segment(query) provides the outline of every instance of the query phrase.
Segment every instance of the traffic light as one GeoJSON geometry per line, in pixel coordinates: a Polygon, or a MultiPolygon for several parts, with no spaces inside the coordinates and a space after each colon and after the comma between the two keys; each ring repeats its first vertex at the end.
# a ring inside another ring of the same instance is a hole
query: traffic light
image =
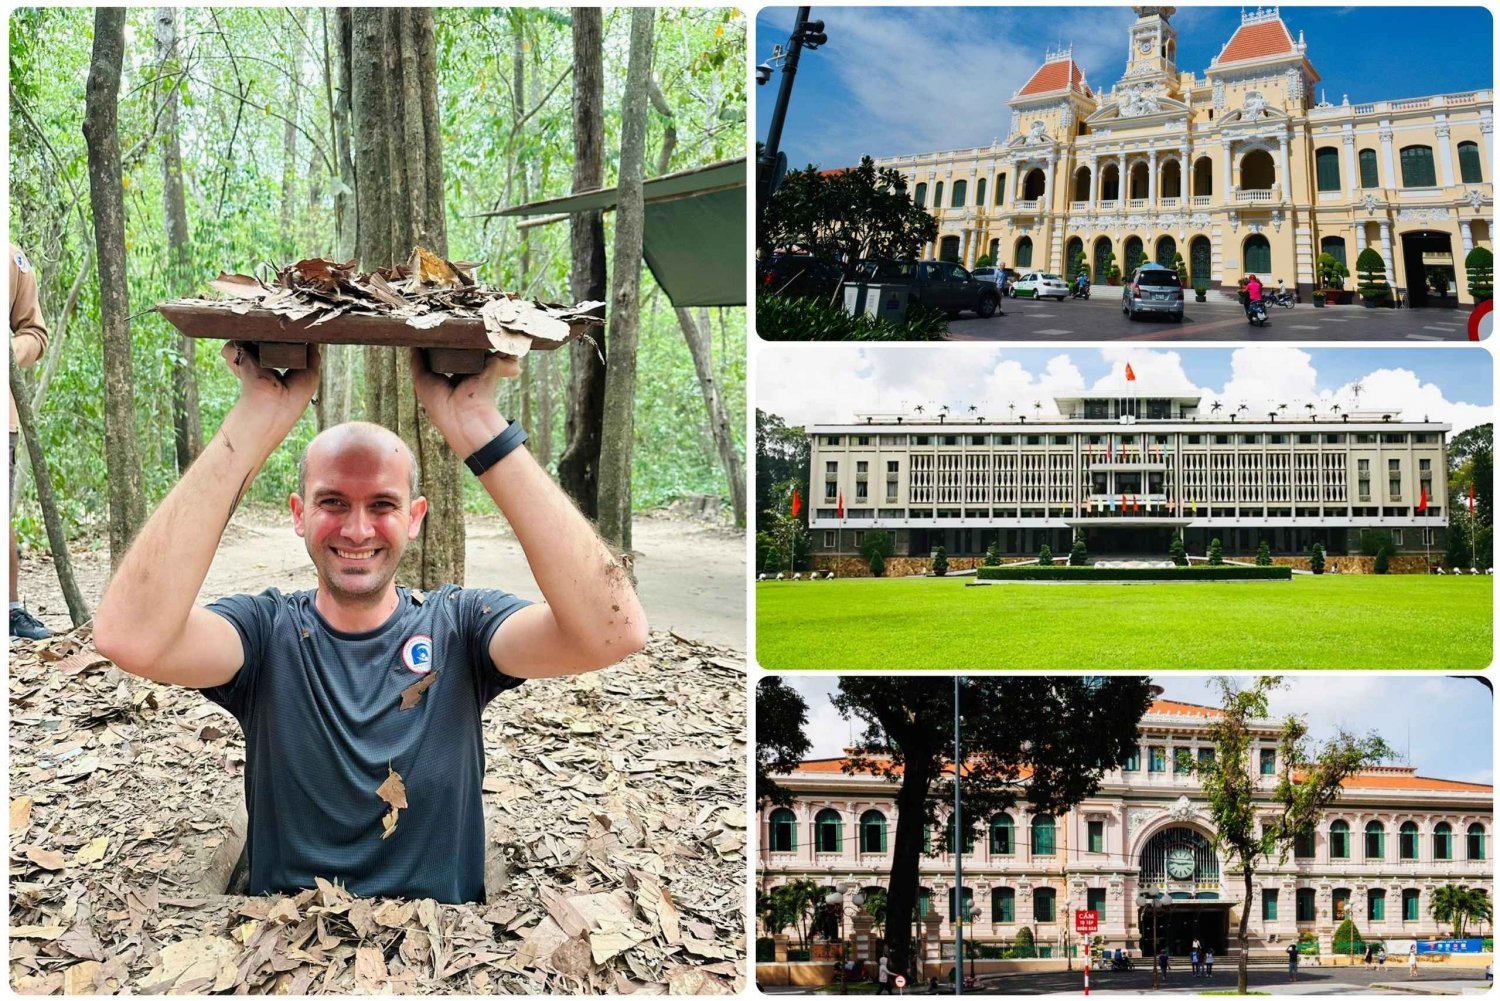
{"type": "Polygon", "coordinates": [[[798,36],[804,46],[810,50],[814,50],[827,43],[828,37],[824,29],[824,22],[820,20],[810,20],[804,22],[798,36]]]}

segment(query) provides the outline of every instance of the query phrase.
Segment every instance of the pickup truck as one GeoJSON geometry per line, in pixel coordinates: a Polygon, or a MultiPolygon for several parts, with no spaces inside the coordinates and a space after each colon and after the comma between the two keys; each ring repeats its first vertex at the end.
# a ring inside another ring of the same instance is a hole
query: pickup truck
{"type": "Polygon", "coordinates": [[[909,304],[942,310],[951,318],[965,310],[972,311],[982,318],[993,316],[999,305],[999,294],[994,284],[978,280],[960,265],[945,261],[886,261],[866,260],[861,263],[856,276],[857,281],[881,284],[905,284],[909,289],[909,304]]]}

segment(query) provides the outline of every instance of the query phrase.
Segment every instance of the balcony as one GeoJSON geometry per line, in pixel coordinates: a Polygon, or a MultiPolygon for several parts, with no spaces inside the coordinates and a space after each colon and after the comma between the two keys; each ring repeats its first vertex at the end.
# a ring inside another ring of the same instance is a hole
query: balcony
{"type": "Polygon", "coordinates": [[[1098,204],[1098,208],[1102,211],[1118,211],[1120,203],[1118,199],[1109,199],[1107,200],[1101,200],[1098,204]]]}
{"type": "Polygon", "coordinates": [[[1070,211],[1074,213],[1079,213],[1086,212],[1091,204],[1087,201],[1075,201],[1070,202],[1070,211]]]}
{"type": "Polygon", "coordinates": [[[1128,199],[1127,206],[1130,209],[1143,209],[1147,207],[1148,203],[1148,199],[1142,198],[1133,198],[1128,199]]]}
{"type": "Polygon", "coordinates": [[[1041,203],[1041,199],[1031,199],[1029,200],[1018,200],[1013,203],[1014,209],[1017,213],[1035,213],[1040,211],[1041,203]]]}
{"type": "Polygon", "coordinates": [[[1180,197],[1174,196],[1163,197],[1158,200],[1161,208],[1178,208],[1183,200],[1180,197]]]}
{"type": "Polygon", "coordinates": [[[1254,189],[1250,190],[1236,189],[1234,193],[1234,201],[1238,204],[1270,204],[1278,200],[1276,196],[1276,189],[1254,189]]]}
{"type": "Polygon", "coordinates": [[[1212,202],[1212,195],[1193,195],[1190,200],[1191,207],[1209,207],[1212,202]]]}

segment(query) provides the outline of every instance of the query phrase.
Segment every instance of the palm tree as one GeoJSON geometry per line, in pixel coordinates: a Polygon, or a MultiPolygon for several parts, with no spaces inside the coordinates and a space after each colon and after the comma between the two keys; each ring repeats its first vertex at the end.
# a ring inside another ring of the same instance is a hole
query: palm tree
{"type": "Polygon", "coordinates": [[[916,414],[921,414],[925,412],[925,408],[922,404],[917,404],[913,409],[916,414]]]}
{"type": "Polygon", "coordinates": [[[1034,413],[1039,420],[1040,412],[1042,406],[1041,402],[1039,401],[1034,401],[1033,405],[1034,413]]]}
{"type": "Polygon", "coordinates": [[[1439,923],[1451,923],[1456,938],[1462,938],[1467,924],[1471,921],[1490,921],[1492,912],[1490,899],[1482,890],[1453,884],[1447,884],[1432,892],[1430,908],[1433,916],[1439,923]]]}
{"type": "Polygon", "coordinates": [[[968,413],[972,415],[976,413],[978,409],[977,405],[971,403],[968,407],[968,413]]]}
{"type": "Polygon", "coordinates": [[[1013,420],[1014,420],[1016,407],[1015,403],[1012,402],[1007,405],[1013,420]]]}
{"type": "Polygon", "coordinates": [[[1304,406],[1308,413],[1310,419],[1315,420],[1316,418],[1315,411],[1316,407],[1313,402],[1307,402],[1304,406]]]}
{"type": "Polygon", "coordinates": [[[1216,414],[1222,409],[1223,405],[1221,402],[1216,400],[1212,403],[1211,408],[1212,413],[1216,414]]]}
{"type": "Polygon", "coordinates": [[[1341,413],[1343,408],[1338,403],[1334,403],[1330,409],[1332,413],[1337,414],[1341,413]]]}
{"type": "Polygon", "coordinates": [[[865,891],[865,901],[862,910],[873,919],[872,928],[878,936],[885,927],[887,911],[887,889],[876,887],[865,891]]]}

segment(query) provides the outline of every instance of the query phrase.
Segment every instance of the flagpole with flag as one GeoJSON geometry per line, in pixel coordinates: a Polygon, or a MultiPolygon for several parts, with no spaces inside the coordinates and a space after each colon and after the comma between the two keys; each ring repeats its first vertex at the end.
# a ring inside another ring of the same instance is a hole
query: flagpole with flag
{"type": "Polygon", "coordinates": [[[1418,513],[1424,515],[1423,520],[1424,554],[1427,572],[1431,574],[1430,542],[1428,508],[1428,497],[1425,485],[1421,485],[1419,501],[1417,508],[1418,513]]]}
{"type": "Polygon", "coordinates": [[[1474,482],[1470,481],[1468,495],[1468,508],[1470,524],[1471,552],[1471,569],[1477,562],[1477,522],[1476,518],[1477,512],[1474,482]]]}
{"type": "Polygon", "coordinates": [[[837,500],[837,515],[839,524],[838,529],[838,552],[842,555],[842,529],[845,518],[845,511],[842,491],[839,490],[837,500]]]}

